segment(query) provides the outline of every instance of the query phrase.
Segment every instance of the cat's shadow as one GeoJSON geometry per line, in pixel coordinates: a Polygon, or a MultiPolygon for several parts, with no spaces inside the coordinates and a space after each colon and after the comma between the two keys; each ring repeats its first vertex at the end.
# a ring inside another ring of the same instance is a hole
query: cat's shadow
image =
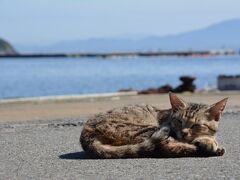
{"type": "MultiPolygon", "coordinates": [[[[60,160],[61,159],[68,160],[96,160],[100,158],[98,158],[89,156],[83,151],[79,151],[81,152],[75,152],[63,154],[59,155],[60,160]]],[[[204,156],[197,156],[195,157],[184,157],[187,158],[207,158],[204,156]]],[[[170,158],[158,157],[158,159],[168,159],[170,158]]],[[[154,160],[156,158],[155,156],[154,160]]],[[[152,156],[151,158],[153,158],[152,156]]],[[[180,156],[179,158],[181,158],[180,156]]]]}
{"type": "Polygon", "coordinates": [[[61,159],[70,160],[81,160],[94,159],[92,158],[87,156],[85,152],[83,151],[79,152],[75,152],[63,154],[59,155],[60,160],[61,159]]]}

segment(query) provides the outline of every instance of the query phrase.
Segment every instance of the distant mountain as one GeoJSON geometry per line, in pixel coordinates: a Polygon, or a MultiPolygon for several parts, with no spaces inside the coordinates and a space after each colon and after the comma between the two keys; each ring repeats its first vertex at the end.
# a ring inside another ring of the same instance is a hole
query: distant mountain
{"type": "Polygon", "coordinates": [[[10,54],[10,55],[18,53],[14,50],[14,49],[9,43],[4,40],[0,38],[0,55],[5,55],[10,54]]]}
{"type": "Polygon", "coordinates": [[[205,28],[193,31],[175,35],[171,35],[162,37],[156,36],[141,37],[137,38],[135,37],[131,38],[128,34],[128,37],[112,38],[103,38],[93,39],[79,40],[67,42],[63,42],[55,44],[50,46],[44,47],[28,47],[18,46],[19,51],[32,52],[30,51],[41,52],[95,52],[130,51],[138,51],[161,50],[197,50],[216,49],[225,48],[236,49],[240,49],[240,19],[234,19],[215,24],[205,28]]]}

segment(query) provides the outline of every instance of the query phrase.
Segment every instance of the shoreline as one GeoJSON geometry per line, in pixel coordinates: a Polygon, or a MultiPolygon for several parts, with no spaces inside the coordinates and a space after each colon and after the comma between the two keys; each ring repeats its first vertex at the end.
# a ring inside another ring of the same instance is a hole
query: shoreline
{"type": "MultiPolygon", "coordinates": [[[[167,93],[158,93],[142,94],[138,92],[140,91],[136,91],[132,90],[134,91],[121,91],[117,92],[101,93],[80,94],[59,95],[53,95],[25,97],[11,98],[6,98],[0,99],[0,106],[6,104],[17,104],[34,103],[57,102],[72,102],[76,101],[80,102],[85,101],[94,101],[104,99],[119,97],[126,96],[164,96],[169,94],[167,93]]],[[[190,92],[186,91],[181,93],[175,92],[174,93],[180,95],[178,96],[184,95],[182,96],[188,95],[195,96],[212,94],[210,95],[240,95],[240,91],[238,90],[228,90],[224,91],[216,90],[210,91],[198,90],[195,92],[190,92]]]]}
{"type": "MultiPolygon", "coordinates": [[[[132,104],[149,104],[157,107],[161,109],[166,109],[170,108],[169,99],[168,94],[162,94],[140,95],[135,94],[131,92],[132,93],[117,93],[98,96],[67,96],[55,97],[41,99],[37,98],[18,101],[10,100],[12,101],[0,101],[0,123],[15,122],[19,123],[19,122],[23,123],[37,121],[44,121],[61,120],[72,119],[87,118],[97,113],[104,112],[110,109],[127,105],[132,104]]],[[[224,98],[229,97],[229,100],[226,108],[226,112],[234,112],[240,111],[240,95],[239,91],[225,91],[223,92],[208,92],[186,93],[179,94],[179,96],[186,100],[188,102],[194,102],[201,103],[212,104],[224,98]]]]}
{"type": "Polygon", "coordinates": [[[90,94],[74,95],[66,95],[48,96],[31,97],[15,98],[0,99],[0,105],[5,104],[17,104],[30,103],[34,103],[53,102],[58,102],[81,101],[93,99],[98,99],[112,97],[116,97],[127,96],[136,95],[139,93],[136,91],[132,91],[128,92],[121,92],[103,93],[90,94]]]}

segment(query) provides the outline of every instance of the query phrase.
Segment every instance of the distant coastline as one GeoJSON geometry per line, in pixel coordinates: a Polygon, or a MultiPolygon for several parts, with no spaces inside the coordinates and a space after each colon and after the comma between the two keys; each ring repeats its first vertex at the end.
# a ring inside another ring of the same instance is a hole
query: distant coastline
{"type": "Polygon", "coordinates": [[[107,58],[128,57],[146,57],[167,56],[177,56],[181,57],[181,56],[185,57],[190,56],[190,57],[199,56],[209,56],[230,55],[238,55],[240,54],[236,51],[229,49],[231,50],[218,50],[198,51],[149,51],[143,52],[145,51],[137,52],[122,52],[102,53],[39,53],[19,54],[0,54],[0,58],[48,58],[46,57],[63,58],[69,57],[74,58],[107,58]]]}

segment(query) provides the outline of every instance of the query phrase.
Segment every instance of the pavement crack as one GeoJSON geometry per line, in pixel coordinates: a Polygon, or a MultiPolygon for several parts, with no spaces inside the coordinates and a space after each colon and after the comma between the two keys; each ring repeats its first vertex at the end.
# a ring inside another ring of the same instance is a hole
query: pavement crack
{"type": "Polygon", "coordinates": [[[84,122],[68,122],[64,123],[54,123],[48,124],[48,127],[56,127],[54,128],[61,127],[72,127],[83,126],[84,122]]]}

